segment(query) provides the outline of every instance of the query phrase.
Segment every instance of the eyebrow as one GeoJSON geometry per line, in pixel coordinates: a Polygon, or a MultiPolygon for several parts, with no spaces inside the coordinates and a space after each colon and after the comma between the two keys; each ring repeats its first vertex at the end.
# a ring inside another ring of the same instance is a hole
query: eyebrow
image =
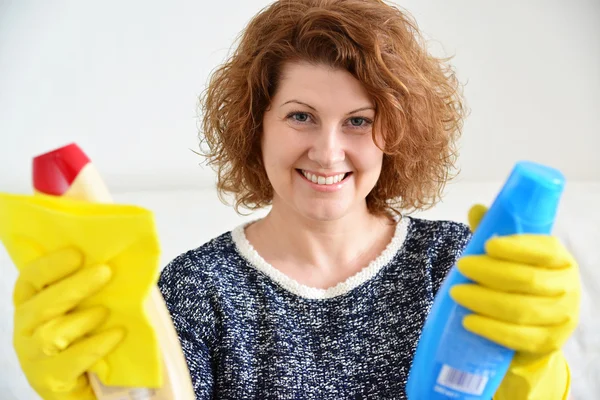
{"type": "MultiPolygon", "coordinates": [[[[295,103],[303,105],[315,111],[317,111],[315,108],[308,104],[297,100],[290,100],[280,105],[283,106],[290,103],[295,103]]],[[[360,111],[369,110],[375,110],[375,108],[371,106],[366,106],[354,110],[347,113],[346,115],[352,114],[360,111]]]]}

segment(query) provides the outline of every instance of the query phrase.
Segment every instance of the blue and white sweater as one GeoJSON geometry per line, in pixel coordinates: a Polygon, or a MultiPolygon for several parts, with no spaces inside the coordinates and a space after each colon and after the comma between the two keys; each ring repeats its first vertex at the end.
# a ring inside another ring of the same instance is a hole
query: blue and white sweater
{"type": "Polygon", "coordinates": [[[446,221],[433,221],[404,217],[397,225],[395,236],[381,255],[356,275],[330,289],[316,289],[301,285],[281,273],[263,260],[246,239],[243,225],[177,257],[162,272],[159,285],[179,335],[190,372],[197,399],[404,399],[407,377],[423,324],[442,281],[467,244],[470,234],[467,225],[446,221]]]}

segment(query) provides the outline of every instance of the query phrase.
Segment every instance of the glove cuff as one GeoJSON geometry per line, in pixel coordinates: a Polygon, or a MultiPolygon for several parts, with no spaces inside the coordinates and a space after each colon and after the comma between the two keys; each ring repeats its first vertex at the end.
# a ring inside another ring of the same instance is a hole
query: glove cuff
{"type": "Polygon", "coordinates": [[[521,353],[517,353],[514,358],[510,368],[493,398],[495,400],[512,400],[517,399],[538,400],[568,400],[570,389],[570,370],[567,362],[561,350],[559,350],[544,356],[536,355],[528,355],[521,353]]]}

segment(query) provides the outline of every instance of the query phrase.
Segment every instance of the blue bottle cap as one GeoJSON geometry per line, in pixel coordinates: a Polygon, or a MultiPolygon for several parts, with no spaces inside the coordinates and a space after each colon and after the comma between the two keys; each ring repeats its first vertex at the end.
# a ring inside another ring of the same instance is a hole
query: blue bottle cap
{"type": "Polygon", "coordinates": [[[528,161],[520,161],[515,166],[502,190],[498,196],[497,201],[502,202],[509,212],[518,219],[528,224],[541,225],[552,225],[555,219],[561,197],[565,184],[565,179],[562,173],[555,168],[528,161]]]}

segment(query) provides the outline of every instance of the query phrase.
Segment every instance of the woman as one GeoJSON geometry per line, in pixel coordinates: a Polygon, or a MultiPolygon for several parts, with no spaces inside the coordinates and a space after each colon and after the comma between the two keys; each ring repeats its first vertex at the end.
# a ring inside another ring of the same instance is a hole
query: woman
{"type": "MultiPolygon", "coordinates": [[[[204,153],[217,172],[219,193],[234,196],[237,208],[272,207],[266,217],[243,225],[175,258],[162,272],[159,285],[176,326],[189,367],[197,398],[250,399],[340,399],[347,398],[404,399],[406,382],[420,333],[435,295],[448,270],[457,262],[470,236],[469,226],[449,221],[428,221],[408,217],[405,212],[434,205],[450,176],[456,157],[455,146],[464,118],[458,83],[449,67],[427,53],[416,26],[406,14],[378,0],[281,0],[260,12],[249,24],[234,55],[215,73],[202,100],[204,153]]],[[[486,256],[462,258],[463,272],[477,282],[452,292],[458,301],[477,312],[464,322],[467,328],[518,352],[496,396],[500,399],[538,398],[561,399],[568,395],[569,372],[560,348],[576,326],[578,287],[568,285],[576,271],[575,262],[553,237],[520,236],[493,240],[486,256]],[[482,278],[481,269],[496,266],[497,276],[482,278]],[[502,306],[506,298],[522,301],[519,309],[502,306]]]]}

